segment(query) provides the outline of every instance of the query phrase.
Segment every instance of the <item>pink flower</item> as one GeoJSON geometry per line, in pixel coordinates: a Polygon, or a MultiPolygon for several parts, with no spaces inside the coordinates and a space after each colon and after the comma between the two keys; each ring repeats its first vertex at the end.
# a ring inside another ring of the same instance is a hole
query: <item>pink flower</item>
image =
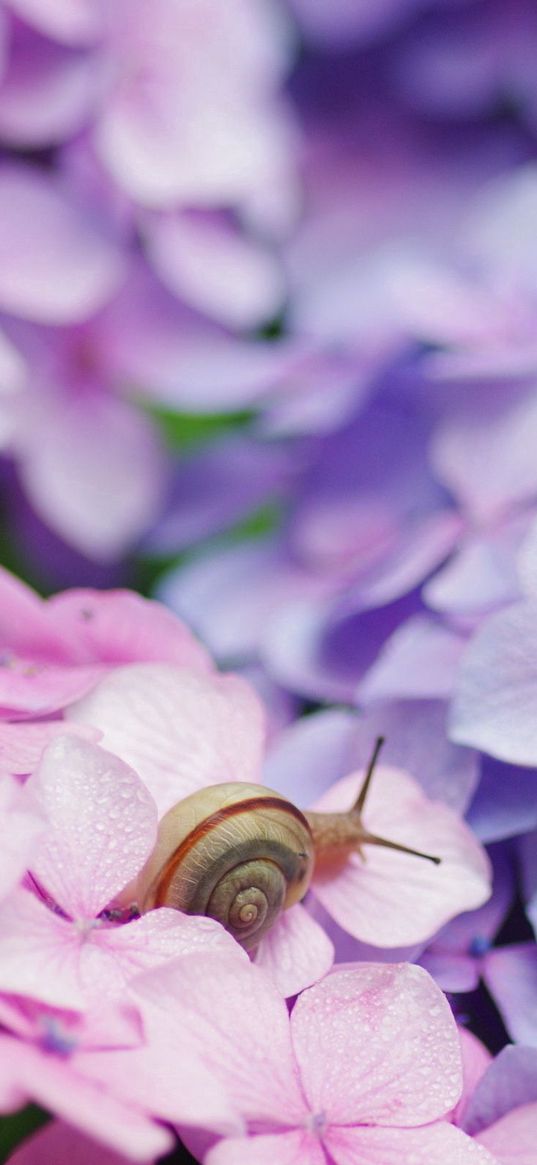
{"type": "Polygon", "coordinates": [[[92,744],[66,736],[48,746],[37,771],[26,786],[48,819],[48,831],[30,859],[31,874],[44,900],[25,889],[16,890],[0,907],[1,953],[0,966],[0,990],[25,995],[57,1007],[83,1009],[89,1003],[120,996],[130,978],[140,970],[197,947],[235,945],[218,924],[208,919],[194,919],[166,908],[153,911],[124,925],[113,925],[114,915],[105,910],[136,875],[154,846],[157,819],[156,806],[137,775],[121,761],[92,744]]]}
{"type": "MultiPolygon", "coordinates": [[[[455,914],[481,905],[490,894],[490,870],[486,855],[469,830],[449,807],[427,799],[411,776],[401,771],[382,767],[375,777],[365,810],[365,824],[370,832],[441,858],[441,864],[435,867],[422,859],[375,846],[366,846],[365,858],[353,853],[340,869],[314,872],[312,890],[340,925],[356,937],[378,946],[395,947],[424,941],[455,914]]],[[[132,765],[144,780],[163,812],[194,789],[229,780],[260,781],[263,743],[259,723],[245,705],[236,704],[232,721],[215,689],[212,713],[201,699],[202,688],[207,689],[206,680],[160,665],[140,665],[115,671],[69,710],[69,722],[100,729],[103,745],[132,765]],[[192,750],[192,726],[197,715],[203,715],[205,730],[201,729],[192,750]]],[[[335,784],[313,805],[316,811],[349,811],[358,794],[364,776],[356,771],[335,784]]],[[[228,676],[226,684],[240,682],[228,676]]]]}
{"type": "Polygon", "coordinates": [[[0,780],[0,833],[2,837],[2,844],[0,856],[0,901],[17,885],[26,870],[37,841],[45,828],[45,821],[35,801],[28,790],[23,790],[8,776],[2,776],[0,780]]]}
{"type": "Polygon", "coordinates": [[[53,1121],[45,1128],[26,1140],[21,1146],[9,1159],[10,1165],[52,1165],[73,1165],[73,1161],[78,1165],[126,1165],[131,1158],[125,1157],[87,1137],[82,1133],[62,1121],[53,1121]]]}
{"type": "Polygon", "coordinates": [[[323,1165],[328,1160],[347,1165],[361,1159],[380,1165],[403,1160],[443,1165],[447,1162],[492,1164],[492,1158],[446,1119],[461,1092],[462,1081],[459,1037],[447,1003],[426,972],[412,965],[365,965],[336,971],[301,995],[289,1017],[281,999],[258,968],[221,958],[217,977],[202,959],[195,957],[140,977],[135,992],[146,1022],[150,1016],[154,1036],[195,1038],[209,1068],[224,1085],[246,1123],[243,1135],[214,1142],[188,1134],[188,1142],[207,1165],[260,1165],[278,1160],[278,1165],[323,1165]]]}
{"type": "MultiPolygon", "coordinates": [[[[364,818],[367,829],[374,835],[441,857],[440,865],[434,866],[423,859],[373,845],[365,846],[365,857],[353,852],[335,877],[333,871],[320,869],[313,879],[312,890],[328,912],[346,931],[365,942],[380,947],[396,947],[423,942],[448,920],[461,912],[481,906],[490,895],[491,870],[486,854],[469,829],[447,805],[427,799],[412,776],[399,770],[381,766],[378,770],[367,799],[364,818]]],[[[363,773],[354,773],[340,780],[315,803],[315,811],[343,811],[353,804],[363,781],[363,773]]]]}
{"type": "Polygon", "coordinates": [[[256,782],[259,776],[264,746],[265,726],[262,706],[250,685],[236,675],[213,675],[164,663],[147,663],[118,668],[67,711],[67,724],[98,728],[103,746],[131,765],[140,776],[157,803],[159,814],[166,812],[182,797],[205,786],[228,781],[256,782]]]}
{"type": "MultiPolygon", "coordinates": [[[[204,649],[196,642],[183,623],[158,604],[127,591],[100,592],[82,589],[67,591],[48,600],[41,599],[28,586],[0,568],[0,635],[2,646],[0,673],[0,707],[4,717],[18,719],[48,716],[75,700],[92,687],[99,677],[119,663],[140,659],[169,660],[197,671],[205,671],[211,666],[204,649]]],[[[34,738],[34,760],[36,764],[52,729],[50,724],[35,725],[30,739],[14,725],[4,727],[1,744],[7,748],[12,772],[23,773],[31,771],[35,764],[28,764],[28,740],[34,738]],[[18,744],[23,751],[21,760],[17,763],[18,744]]]]}

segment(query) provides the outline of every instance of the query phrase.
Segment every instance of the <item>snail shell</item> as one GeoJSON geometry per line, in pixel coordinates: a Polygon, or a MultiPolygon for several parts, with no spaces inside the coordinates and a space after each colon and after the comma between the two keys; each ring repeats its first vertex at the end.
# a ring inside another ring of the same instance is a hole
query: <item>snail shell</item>
{"type": "Polygon", "coordinates": [[[254,949],[281,912],[301,899],[308,888],[314,864],[314,846],[308,822],[301,812],[279,794],[263,786],[236,782],[212,786],[191,795],[170,810],[161,821],[155,848],[139,877],[137,889],[139,907],[142,912],[161,906],[173,907],[190,914],[205,915],[218,919],[245,949],[254,949]]]}

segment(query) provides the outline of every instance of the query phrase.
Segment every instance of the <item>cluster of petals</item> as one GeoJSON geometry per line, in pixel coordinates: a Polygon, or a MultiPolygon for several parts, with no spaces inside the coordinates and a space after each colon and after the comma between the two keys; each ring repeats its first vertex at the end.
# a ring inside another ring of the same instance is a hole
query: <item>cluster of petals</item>
{"type": "Polygon", "coordinates": [[[181,409],[196,400],[196,408],[232,407],[242,390],[248,400],[271,379],[262,355],[232,334],[274,316],[284,299],[284,280],[273,240],[295,214],[296,190],[293,119],[281,91],[294,51],[288,20],[267,0],[232,0],[229,4],[143,0],[62,4],[5,0],[1,11],[0,132],[3,154],[0,170],[0,447],[16,465],[18,482],[43,525],[89,560],[113,562],[154,523],[164,504],[173,467],[155,424],[140,403],[181,409]],[[225,359],[230,363],[230,390],[221,385],[216,370],[225,359]],[[53,162],[43,164],[43,151],[54,151],[53,162]]]}
{"type": "MultiPolygon", "coordinates": [[[[207,1164],[299,1160],[317,1165],[332,1160],[344,1165],[360,1154],[375,1162],[397,1159],[403,1146],[410,1158],[442,1162],[449,1158],[492,1165],[498,1159],[453,1123],[452,1114],[463,1088],[461,1041],[446,1000],[423,969],[403,964],[386,967],[373,964],[338,969],[302,994],[290,1013],[264,973],[233,953],[217,955],[189,953],[188,957],[133,980],[128,996],[139,1009],[147,1035],[144,1047],[82,1053],[80,1071],[107,1082],[110,1089],[127,1095],[145,1089],[145,1101],[158,1116],[174,1123],[191,1149],[207,1164]],[[206,1118],[197,1129],[194,1112],[186,1123],[178,1075],[187,1049],[195,1065],[197,1052],[207,1072],[206,1118]],[[155,1061],[158,1055],[161,1069],[156,1082],[155,1061]]],[[[69,1144],[69,1135],[59,1126],[35,1138],[36,1161],[41,1160],[48,1143],[69,1144]]]]}
{"type": "MultiPolygon", "coordinates": [[[[142,1160],[165,1147],[168,1135],[153,1120],[172,1121],[186,1139],[197,1126],[214,1136],[245,1137],[249,1108],[231,1097],[223,1071],[210,1091],[203,1072],[217,1073],[200,1040],[202,1007],[195,1001],[188,974],[200,985],[203,967],[225,997],[226,960],[242,1007],[241,973],[254,976],[247,988],[256,1007],[265,994],[286,1018],[285,999],[324,979],[335,957],[329,922],[315,917],[320,907],[355,941],[379,947],[423,946],[439,927],[461,911],[479,907],[490,894],[490,870],[483,850],[452,808],[430,799],[401,767],[380,766],[364,812],[366,828],[397,843],[421,847],[425,822],[428,846],[442,859],[439,867],[393,850],[369,846],[367,855],[352,855],[331,878],[314,874],[309,900],[286,911],[257,948],[254,965],[218,922],[161,906],[137,917],[135,880],[154,847],[159,816],[188,793],[228,780],[260,783],[264,778],[265,726],[261,701],[244,678],[216,673],[207,655],[179,620],[159,605],[125,592],[72,591],[45,601],[4,572],[1,762],[4,811],[18,848],[3,855],[4,896],[0,904],[0,1002],[6,1070],[2,1083],[4,1112],[30,1097],[117,1151],[142,1160]],[[179,1088],[178,1068],[172,1075],[172,1095],[162,1090],[163,1025],[145,1016],[140,975],[164,976],[169,966],[171,979],[158,979],[157,996],[165,1000],[173,983],[189,1010],[191,1036],[182,1035],[181,1070],[189,1080],[179,1088]],[[92,1130],[90,1116],[96,1090],[107,1093],[100,1130],[92,1130]],[[125,1127],[125,1105],[136,1115],[125,1127]]],[[[321,811],[350,809],[363,782],[364,756],[351,773],[333,785],[329,777],[314,804],[321,811]]],[[[296,1113],[298,1132],[289,1139],[289,1153],[302,1136],[320,1161],[325,1133],[317,1130],[315,1111],[296,1113]]],[[[286,796],[286,766],[296,772],[283,743],[267,760],[273,783],[286,796]]],[[[375,974],[389,978],[386,990],[395,1001],[405,996],[380,967],[375,974]]],[[[207,1022],[219,1012],[207,993],[207,1022]]],[[[211,1154],[231,1153],[224,1143],[211,1146],[211,1154]]],[[[267,1137],[277,1109],[267,1110],[267,1137]]],[[[216,1045],[218,1033],[211,1030],[205,1045],[216,1045]]],[[[450,1126],[434,1137],[456,1136],[450,1126]]],[[[230,1030],[237,1039],[237,1025],[230,1014],[230,1030]]]]}

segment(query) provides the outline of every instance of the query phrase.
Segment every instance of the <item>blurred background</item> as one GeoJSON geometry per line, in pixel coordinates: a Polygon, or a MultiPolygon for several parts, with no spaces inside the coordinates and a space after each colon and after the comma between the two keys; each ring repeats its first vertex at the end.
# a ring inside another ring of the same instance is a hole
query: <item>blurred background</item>
{"type": "Polygon", "coordinates": [[[430,794],[441,796],[466,815],[500,871],[492,907],[464,935],[473,965],[441,985],[463,997],[455,1006],[495,1051],[510,1037],[536,1042],[534,994],[515,1000],[519,946],[533,951],[537,906],[535,757],[484,756],[449,739],[446,730],[461,658],[487,618],[535,591],[537,534],[537,8],[531,0],[0,0],[0,562],[46,595],[66,587],[130,587],[161,600],[189,622],[224,667],[241,670],[266,700],[272,741],[304,711],[335,718],[298,725],[304,764],[323,758],[336,779],[364,741],[387,734],[386,760],[410,765],[430,794]],[[507,973],[478,991],[481,958],[497,938],[513,955],[507,973]]]}

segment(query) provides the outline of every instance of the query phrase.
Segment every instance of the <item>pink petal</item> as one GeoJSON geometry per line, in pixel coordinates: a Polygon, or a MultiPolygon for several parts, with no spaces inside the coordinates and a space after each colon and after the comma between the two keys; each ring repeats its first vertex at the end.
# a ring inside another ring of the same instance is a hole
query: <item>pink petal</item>
{"type": "Polygon", "coordinates": [[[196,1126],[221,1134],[237,1135],[242,1132],[243,1124],[240,1114],[230,1098],[229,1089],[212,1074],[185,1031],[182,1038],[174,1026],[172,1039],[162,1028],[155,1032],[149,1024],[147,1029],[148,1043],[146,1047],[78,1053],[76,1059],[76,1068],[88,1081],[92,1081],[108,1095],[119,1098],[127,1105],[134,1105],[166,1121],[188,1126],[196,1126]]]}
{"type": "Polygon", "coordinates": [[[104,670],[101,666],[73,667],[36,662],[34,658],[13,656],[7,651],[0,665],[0,714],[15,718],[35,715],[42,716],[56,712],[66,705],[82,696],[98,679],[104,670]]]}
{"type": "Polygon", "coordinates": [[[46,746],[58,736],[74,735],[95,743],[99,740],[100,734],[97,730],[85,725],[80,725],[62,720],[52,720],[35,723],[0,723],[0,766],[6,772],[19,775],[30,774],[37,767],[46,746]]]}
{"type": "Polygon", "coordinates": [[[535,1159],[535,1143],[537,1124],[537,1103],[516,1108],[490,1127],[479,1133],[476,1139],[479,1143],[486,1147],[502,1165],[534,1165],[535,1159]]]}
{"type": "MultiPolygon", "coordinates": [[[[442,859],[438,867],[425,860],[376,846],[365,846],[364,857],[352,853],[338,874],[314,874],[312,888],[327,911],[344,929],[363,941],[382,947],[396,947],[424,941],[456,914],[480,906],[490,895],[490,867],[485,853],[468,828],[446,805],[427,800],[412,777],[398,769],[378,768],[366,805],[364,819],[366,828],[373,834],[427,852],[442,859]]],[[[315,806],[316,811],[344,810],[354,803],[362,779],[352,773],[332,787],[315,806]]]]}
{"type": "Polygon", "coordinates": [[[128,1165],[129,1158],[118,1154],[86,1136],[62,1121],[54,1121],[34,1135],[26,1139],[9,1159],[11,1165],[75,1165],[128,1165]]]}
{"type": "Polygon", "coordinates": [[[0,302],[4,310],[39,322],[55,324],[76,322],[90,316],[114,291],[122,274],[122,261],[115,245],[87,210],[67,196],[55,180],[34,167],[6,163],[0,172],[0,302]]]}
{"type": "Polygon", "coordinates": [[[205,1165],[276,1165],[325,1165],[326,1157],[319,1139],[305,1130],[297,1130],[269,1135],[231,1139],[219,1142],[204,1158],[205,1165]]]}
{"type": "Polygon", "coordinates": [[[56,397],[43,393],[40,401],[34,400],[19,452],[19,473],[37,513],[68,542],[87,556],[105,561],[118,556],[154,519],[161,501],[165,469],[161,449],[149,419],[122,401],[100,392],[88,390],[56,397]]]}
{"type": "Polygon", "coordinates": [[[500,1165],[497,1161],[481,1146],[450,1124],[443,1122],[416,1129],[383,1129],[377,1128],[329,1129],[325,1137],[326,1146],[337,1165],[391,1165],[401,1165],[405,1162],[410,1162],[414,1165],[500,1165]]]}
{"type": "Polygon", "coordinates": [[[157,272],[170,291],[199,309],[230,327],[241,329],[253,327],[275,315],[284,298],[284,283],[276,258],[267,248],[243,234],[225,218],[215,215],[167,212],[144,220],[142,226],[149,256],[157,272]]]}
{"type": "Polygon", "coordinates": [[[284,912],[261,942],[255,954],[255,963],[263,968],[281,993],[287,997],[297,994],[324,976],[331,968],[334,958],[334,946],[323,929],[299,903],[284,912]]]}
{"type": "Polygon", "coordinates": [[[125,1154],[134,1161],[150,1161],[169,1150],[173,1143],[170,1134],[134,1108],[119,1100],[97,1081],[84,1079],[72,1064],[40,1052],[35,1048],[14,1040],[4,1038],[0,1063],[0,1096],[5,1081],[12,1082],[11,1087],[18,1090],[19,1096],[34,1100],[86,1134],[118,1152],[125,1154]]]}
{"type": "Polygon", "coordinates": [[[139,664],[115,670],[84,699],[69,709],[69,719],[99,727],[103,734],[102,744],[135,767],[157,802],[160,814],[165,812],[180,799],[196,789],[226,781],[258,781],[260,773],[264,736],[263,712],[253,689],[237,676],[210,676],[165,664],[139,664]]]}
{"type": "Polygon", "coordinates": [[[233,955],[191,955],[140,977],[132,987],[133,997],[142,1009],[145,1028],[150,1040],[165,1041],[162,1062],[187,1040],[198,1052],[206,1065],[226,1089],[228,1095],[245,1120],[263,1121],[276,1126],[293,1126],[303,1121],[305,1109],[292,1050],[287,1010],[284,1001],[262,970],[251,965],[237,946],[233,955]]]}
{"type": "Polygon", "coordinates": [[[68,662],[69,656],[62,632],[50,626],[46,602],[31,589],[28,585],[0,565],[0,635],[3,645],[23,654],[32,654],[38,658],[51,656],[58,661],[68,662]]]}
{"type": "Polygon", "coordinates": [[[49,830],[32,863],[32,869],[40,883],[60,906],[75,918],[90,919],[97,915],[136,875],[151,851],[156,835],[157,816],[154,801],[137,775],[120,760],[93,744],[71,737],[59,738],[46,749],[39,768],[28,784],[49,818],[49,830]]]}
{"type": "Polygon", "coordinates": [[[188,916],[169,908],[159,908],[125,925],[103,929],[96,934],[96,940],[102,949],[108,951],[120,967],[124,982],[140,972],[159,965],[170,959],[204,950],[234,954],[236,943],[219,923],[210,918],[188,916]]]}
{"type": "Polygon", "coordinates": [[[0,857],[0,899],[6,896],[21,878],[28,865],[31,855],[40,836],[45,830],[45,821],[30,795],[7,775],[0,779],[0,834],[2,838],[0,857]]]}
{"type": "MultiPolygon", "coordinates": [[[[88,1003],[80,973],[83,938],[76,930],[73,924],[58,916],[25,889],[14,892],[0,907],[0,921],[2,929],[2,957],[0,965],[0,987],[2,991],[32,998],[55,1007],[81,1010],[88,1003]]],[[[115,968],[111,964],[110,970],[114,974],[115,968]]]]}
{"type": "Polygon", "coordinates": [[[537,761],[537,726],[534,712],[537,695],[537,602],[527,600],[494,615],[483,624],[472,640],[463,658],[452,708],[450,737],[455,741],[471,745],[504,760],[523,765],[535,765],[537,761]]]}
{"type": "Polygon", "coordinates": [[[477,1086],[492,1061],[492,1055],[484,1045],[471,1032],[464,1028],[459,1028],[459,1034],[461,1045],[463,1072],[463,1091],[452,1117],[455,1124],[459,1126],[464,1126],[463,1118],[465,1109],[477,1086]]]}
{"type": "Polygon", "coordinates": [[[187,917],[174,910],[163,909],[151,912],[139,919],[124,925],[115,926],[97,925],[85,931],[71,925],[70,943],[74,948],[73,960],[76,967],[77,980],[86,1006],[102,1007],[106,1000],[121,999],[130,980],[142,971],[157,967],[173,958],[203,950],[228,952],[235,949],[234,940],[216,923],[209,919],[187,917]]]}
{"type": "Polygon", "coordinates": [[[82,662],[97,660],[113,663],[147,660],[165,661],[206,671],[212,667],[206,650],[195,639],[186,625],[161,604],[127,590],[100,591],[78,588],[53,596],[47,603],[48,622],[70,643],[72,657],[82,662]]]}
{"type": "Polygon", "coordinates": [[[346,970],[336,970],[300,996],[291,1015],[292,1042],[300,1066],[302,1085],[312,1113],[324,1113],[329,1124],[350,1124],[416,1126],[436,1119],[451,1109],[461,1093],[462,1079],[459,1037],[446,999],[425,971],[410,964],[362,964],[346,970]]]}

